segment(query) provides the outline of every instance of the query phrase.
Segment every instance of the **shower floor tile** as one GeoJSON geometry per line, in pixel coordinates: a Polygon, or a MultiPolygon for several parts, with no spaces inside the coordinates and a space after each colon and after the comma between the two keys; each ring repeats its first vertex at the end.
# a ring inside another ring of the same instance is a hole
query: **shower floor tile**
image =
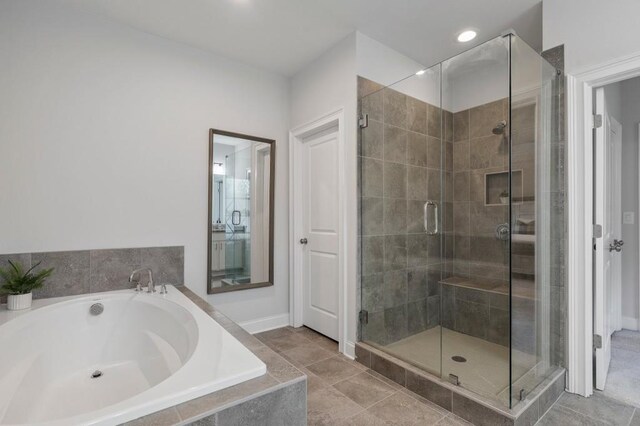
{"type": "MultiPolygon", "coordinates": [[[[437,376],[441,376],[441,345],[442,347],[442,377],[446,378],[451,374],[458,376],[460,385],[482,395],[503,400],[508,397],[509,375],[509,348],[444,328],[438,326],[386,346],[384,350],[395,356],[413,364],[437,376]],[[464,358],[466,362],[456,362],[451,358],[455,356],[464,358]]],[[[513,381],[517,380],[536,366],[537,361],[535,356],[516,351],[514,351],[513,381]]]]}

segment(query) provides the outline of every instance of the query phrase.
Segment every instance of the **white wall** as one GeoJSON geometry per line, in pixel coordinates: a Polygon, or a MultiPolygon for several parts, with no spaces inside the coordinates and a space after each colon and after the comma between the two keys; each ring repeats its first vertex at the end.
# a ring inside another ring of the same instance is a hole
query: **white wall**
{"type": "Polygon", "coordinates": [[[565,71],[569,74],[573,74],[589,66],[607,62],[616,58],[639,53],[640,27],[637,20],[640,15],[640,2],[636,0],[617,0],[613,2],[598,0],[543,0],[543,51],[561,44],[565,44],[565,71]]]}
{"type": "MultiPolygon", "coordinates": [[[[621,89],[622,161],[622,212],[630,211],[635,213],[635,225],[622,225],[622,238],[625,242],[622,253],[622,317],[632,319],[631,326],[635,322],[637,326],[639,308],[638,304],[639,300],[638,288],[639,284],[638,267],[640,260],[640,254],[638,244],[638,237],[640,230],[638,223],[639,166],[638,161],[638,125],[640,121],[640,78],[636,78],[620,83],[621,89]]],[[[625,321],[625,326],[629,327],[629,321],[625,321]]]]}
{"type": "Polygon", "coordinates": [[[356,285],[357,255],[357,136],[356,129],[357,101],[356,58],[356,34],[352,33],[294,76],[291,82],[291,127],[294,128],[310,122],[336,110],[340,107],[344,108],[345,122],[344,130],[347,153],[345,160],[345,174],[346,178],[345,195],[347,214],[346,221],[347,243],[346,258],[347,320],[346,353],[353,356],[354,346],[357,334],[357,289],[356,285]]]}
{"type": "Polygon", "coordinates": [[[41,0],[0,2],[0,94],[0,214],[0,253],[174,245],[185,245],[185,283],[200,295],[205,295],[206,250],[208,129],[212,127],[277,139],[276,192],[275,287],[210,296],[209,300],[236,321],[288,313],[288,176],[288,80],[175,42],[134,30],[96,16],[82,15],[41,0]]]}
{"type": "MultiPolygon", "coordinates": [[[[447,110],[456,112],[481,105],[507,97],[509,93],[509,59],[508,42],[500,36],[443,62],[441,68],[439,64],[432,64],[425,74],[416,77],[415,72],[426,67],[362,33],[357,33],[357,74],[384,85],[392,85],[393,89],[434,105],[441,105],[447,110]]],[[[519,38],[512,46],[513,67],[512,72],[514,93],[532,89],[539,86],[541,81],[550,78],[552,69],[548,67],[541,68],[541,61],[540,55],[519,38]]]]}
{"type": "Polygon", "coordinates": [[[421,64],[406,56],[371,38],[358,32],[356,33],[357,59],[356,71],[358,75],[386,86],[392,85],[395,90],[434,105],[438,105],[440,101],[440,76],[439,66],[420,76],[415,76],[416,72],[426,68],[425,64],[421,64]]]}

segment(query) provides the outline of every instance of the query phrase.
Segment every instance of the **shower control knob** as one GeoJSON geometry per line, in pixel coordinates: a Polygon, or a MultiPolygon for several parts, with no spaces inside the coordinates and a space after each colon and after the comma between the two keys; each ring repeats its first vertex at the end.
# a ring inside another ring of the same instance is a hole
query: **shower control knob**
{"type": "Polygon", "coordinates": [[[306,245],[308,242],[307,238],[304,238],[300,239],[300,244],[306,245]]]}

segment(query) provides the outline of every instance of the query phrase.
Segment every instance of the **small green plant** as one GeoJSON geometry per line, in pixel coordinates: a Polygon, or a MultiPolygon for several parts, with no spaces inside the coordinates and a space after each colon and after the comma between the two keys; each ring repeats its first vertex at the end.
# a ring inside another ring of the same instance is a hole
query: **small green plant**
{"type": "Polygon", "coordinates": [[[4,282],[0,288],[0,293],[15,295],[27,294],[43,286],[45,281],[53,272],[54,268],[44,269],[36,273],[32,271],[41,263],[39,262],[25,272],[23,267],[19,262],[14,263],[9,259],[10,268],[4,269],[0,268],[0,277],[4,282]]]}
{"type": "Polygon", "coordinates": [[[503,190],[499,196],[500,198],[504,198],[509,197],[509,193],[505,190],[504,191],[503,190]]]}

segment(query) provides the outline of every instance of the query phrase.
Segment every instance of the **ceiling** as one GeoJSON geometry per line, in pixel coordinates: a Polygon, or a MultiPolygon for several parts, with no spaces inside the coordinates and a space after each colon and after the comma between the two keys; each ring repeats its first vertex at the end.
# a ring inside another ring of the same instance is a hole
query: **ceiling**
{"type": "Polygon", "coordinates": [[[99,14],[134,28],[216,53],[238,61],[285,75],[292,75],[347,35],[356,30],[426,65],[434,64],[500,34],[505,29],[512,28],[536,50],[540,50],[542,43],[541,31],[542,9],[541,0],[92,0],[57,0],[87,12],[99,14]],[[477,39],[470,43],[460,44],[454,39],[459,31],[473,27],[478,33],[477,39]]]}

